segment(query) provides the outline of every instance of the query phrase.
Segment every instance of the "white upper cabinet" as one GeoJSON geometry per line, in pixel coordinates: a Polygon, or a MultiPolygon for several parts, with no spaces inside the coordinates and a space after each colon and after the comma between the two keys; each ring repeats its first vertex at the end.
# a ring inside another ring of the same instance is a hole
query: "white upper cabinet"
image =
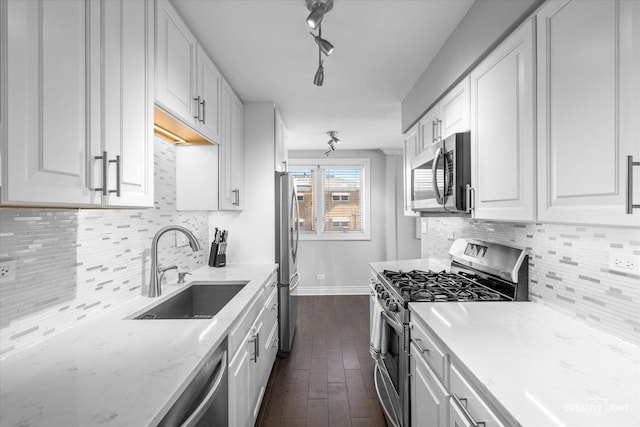
{"type": "Polygon", "coordinates": [[[209,139],[219,143],[221,139],[221,100],[222,76],[213,63],[206,55],[200,46],[198,46],[197,65],[197,90],[196,100],[197,104],[196,119],[197,130],[209,139]]]}
{"type": "Polygon", "coordinates": [[[529,20],[489,55],[471,72],[471,111],[472,185],[475,191],[474,206],[474,218],[522,221],[535,221],[535,195],[534,78],[533,22],[529,20]]]}
{"type": "Polygon", "coordinates": [[[470,102],[469,77],[466,77],[457,85],[451,90],[447,94],[440,102],[440,111],[438,119],[438,138],[443,139],[455,133],[469,130],[470,102]]]}
{"type": "MultiPolygon", "coordinates": [[[[538,124],[538,217],[539,221],[629,226],[640,226],[640,209],[635,209],[634,214],[626,214],[628,183],[627,156],[632,155],[636,161],[640,160],[640,101],[640,50],[637,43],[640,38],[640,2],[633,0],[569,1],[555,0],[543,5],[537,16],[538,124]]],[[[636,167],[635,192],[635,203],[639,203],[640,172],[636,167]]]]}
{"type": "Polygon", "coordinates": [[[428,111],[424,115],[419,121],[418,126],[418,135],[417,154],[423,151],[431,145],[457,132],[467,131],[469,128],[470,104],[469,85],[469,77],[467,76],[453,88],[434,106],[428,111]]]}
{"type": "MultiPolygon", "coordinates": [[[[104,204],[111,206],[153,207],[154,200],[153,187],[153,75],[154,6],[151,0],[101,0],[100,5],[104,22],[102,42],[102,109],[102,148],[94,147],[93,152],[107,151],[108,189],[104,204]]],[[[95,160],[95,155],[93,161],[94,179],[102,167],[102,160],[95,160]]]]}
{"type": "Polygon", "coordinates": [[[404,202],[404,216],[418,216],[418,214],[411,209],[411,163],[417,154],[417,152],[419,141],[419,124],[416,124],[404,134],[403,149],[404,158],[403,165],[403,170],[404,194],[403,198],[404,202]]]}
{"type": "Polygon", "coordinates": [[[157,0],[156,5],[156,65],[157,69],[156,80],[156,103],[188,124],[194,125],[197,116],[196,95],[196,68],[197,44],[196,40],[168,0],[157,0]]]}
{"type": "Polygon", "coordinates": [[[16,205],[74,206],[153,206],[153,154],[151,140],[151,130],[153,26],[153,4],[152,0],[112,1],[12,1],[2,3],[7,20],[8,34],[6,45],[1,46],[7,56],[7,107],[4,111],[8,139],[4,142],[2,203],[16,205]]]}
{"type": "Polygon", "coordinates": [[[222,137],[221,120],[221,104],[222,76],[168,0],[157,0],[157,22],[156,77],[156,103],[161,107],[211,141],[220,144],[222,137]]]}
{"type": "Polygon", "coordinates": [[[220,147],[220,157],[219,161],[220,169],[220,210],[242,210],[244,206],[244,132],[244,108],[242,103],[227,83],[223,81],[221,98],[222,106],[222,141],[220,147]]]}
{"type": "Polygon", "coordinates": [[[88,158],[90,148],[87,143],[89,124],[87,100],[90,77],[87,72],[86,33],[91,31],[87,8],[95,5],[78,1],[71,2],[29,1],[10,0],[2,3],[1,7],[6,11],[8,35],[6,48],[7,91],[7,107],[3,113],[7,138],[3,143],[3,161],[2,202],[6,204],[27,205],[88,205],[92,203],[92,193],[89,187],[88,158]]]}

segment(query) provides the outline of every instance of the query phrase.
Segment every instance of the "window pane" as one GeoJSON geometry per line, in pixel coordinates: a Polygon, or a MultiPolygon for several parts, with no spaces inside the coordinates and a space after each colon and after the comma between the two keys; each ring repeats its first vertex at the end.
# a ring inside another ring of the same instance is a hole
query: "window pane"
{"type": "Polygon", "coordinates": [[[362,201],[361,192],[362,172],[361,168],[328,168],[323,170],[324,202],[324,231],[351,232],[362,232],[362,201]]]}
{"type": "Polygon", "coordinates": [[[299,229],[301,233],[315,233],[315,226],[314,203],[313,196],[315,193],[315,169],[290,169],[289,173],[294,177],[298,196],[299,214],[299,229]]]}

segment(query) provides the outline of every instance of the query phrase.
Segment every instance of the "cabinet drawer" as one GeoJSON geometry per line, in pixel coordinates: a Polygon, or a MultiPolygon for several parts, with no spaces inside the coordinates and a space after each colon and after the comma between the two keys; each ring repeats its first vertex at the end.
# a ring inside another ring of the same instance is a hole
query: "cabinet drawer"
{"type": "Polygon", "coordinates": [[[447,361],[445,351],[438,346],[432,334],[427,331],[426,327],[415,321],[411,321],[411,341],[415,346],[419,354],[415,356],[421,356],[429,365],[434,371],[440,380],[444,382],[447,361]]]}
{"type": "Polygon", "coordinates": [[[261,288],[249,304],[244,313],[238,320],[235,326],[231,330],[228,337],[229,351],[232,359],[236,352],[250,328],[255,321],[264,306],[264,288],[261,288]]]}
{"type": "MultiPolygon", "coordinates": [[[[277,289],[273,288],[270,292],[267,297],[264,305],[265,309],[265,322],[267,330],[270,330],[274,324],[277,324],[278,306],[277,289]]],[[[269,288],[267,288],[266,293],[269,293],[269,288]]]]}
{"type": "Polygon", "coordinates": [[[450,425],[461,425],[459,424],[454,424],[454,420],[461,420],[469,425],[476,425],[484,423],[485,427],[504,427],[504,425],[490,408],[484,400],[474,389],[464,376],[460,372],[452,362],[450,369],[450,389],[451,398],[449,410],[450,425]]]}

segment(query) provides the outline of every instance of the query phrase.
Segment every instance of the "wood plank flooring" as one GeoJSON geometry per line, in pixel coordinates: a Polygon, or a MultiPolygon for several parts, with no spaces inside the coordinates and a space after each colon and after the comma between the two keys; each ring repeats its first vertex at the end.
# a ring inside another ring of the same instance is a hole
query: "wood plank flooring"
{"type": "Polygon", "coordinates": [[[298,319],[292,351],[287,359],[276,359],[256,424],[261,427],[282,426],[333,427],[354,426],[387,426],[377,397],[373,380],[374,363],[369,353],[369,307],[368,296],[308,296],[298,298],[298,319]]]}

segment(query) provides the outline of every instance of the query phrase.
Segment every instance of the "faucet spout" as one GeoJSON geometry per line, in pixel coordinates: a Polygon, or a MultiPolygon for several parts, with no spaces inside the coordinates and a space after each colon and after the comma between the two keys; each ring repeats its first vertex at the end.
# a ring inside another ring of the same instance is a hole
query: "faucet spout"
{"type": "Polygon", "coordinates": [[[158,250],[158,242],[161,236],[170,231],[178,231],[184,234],[188,238],[190,246],[193,252],[200,251],[200,245],[197,239],[193,233],[184,227],[180,226],[166,226],[158,231],[152,239],[151,254],[151,265],[149,291],[148,296],[151,297],[156,297],[162,295],[161,282],[163,273],[157,264],[158,250]]]}

